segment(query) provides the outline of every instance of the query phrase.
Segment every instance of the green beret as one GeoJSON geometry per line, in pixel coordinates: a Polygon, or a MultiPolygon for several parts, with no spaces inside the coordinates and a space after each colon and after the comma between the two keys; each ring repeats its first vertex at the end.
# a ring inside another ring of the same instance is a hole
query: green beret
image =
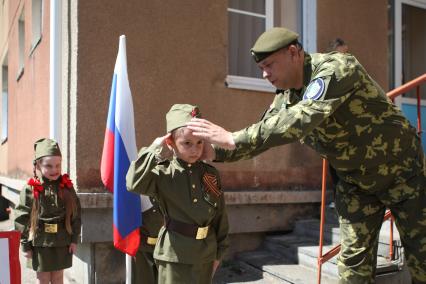
{"type": "Polygon", "coordinates": [[[37,160],[43,157],[48,156],[61,156],[61,152],[58,144],[55,140],[46,138],[44,138],[37,140],[34,144],[34,149],[35,155],[34,160],[37,160]]]}
{"type": "Polygon", "coordinates": [[[185,126],[187,122],[188,122],[194,117],[200,118],[201,114],[198,107],[196,106],[191,105],[187,104],[176,104],[171,107],[171,108],[167,114],[166,113],[167,132],[170,132],[178,128],[185,126]]]}
{"type": "Polygon", "coordinates": [[[276,51],[287,46],[294,41],[298,39],[299,35],[292,31],[285,28],[279,27],[275,27],[268,30],[261,35],[259,37],[252,48],[251,53],[253,57],[256,62],[260,62],[261,61],[276,51]]]}

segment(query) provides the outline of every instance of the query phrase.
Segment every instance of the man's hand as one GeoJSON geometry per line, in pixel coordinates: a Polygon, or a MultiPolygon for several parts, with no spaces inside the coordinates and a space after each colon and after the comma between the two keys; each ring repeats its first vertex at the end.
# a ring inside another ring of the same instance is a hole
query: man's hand
{"type": "Polygon", "coordinates": [[[207,142],[214,144],[220,147],[228,150],[232,150],[236,148],[231,132],[227,131],[223,128],[204,119],[193,118],[190,122],[187,123],[187,127],[193,131],[194,136],[202,138],[207,142]]]}
{"type": "Polygon", "coordinates": [[[172,142],[171,137],[171,133],[168,133],[164,136],[156,138],[153,142],[153,144],[156,144],[163,147],[159,155],[162,160],[165,159],[171,159],[173,156],[173,151],[171,145],[172,142]]]}

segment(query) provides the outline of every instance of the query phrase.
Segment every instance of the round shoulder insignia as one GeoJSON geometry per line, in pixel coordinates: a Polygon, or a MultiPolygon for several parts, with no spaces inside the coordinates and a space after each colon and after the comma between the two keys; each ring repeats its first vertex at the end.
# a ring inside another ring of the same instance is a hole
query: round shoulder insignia
{"type": "Polygon", "coordinates": [[[324,80],[321,78],[317,78],[309,84],[303,96],[303,98],[304,100],[309,99],[316,100],[320,98],[324,92],[325,86],[324,80]]]}

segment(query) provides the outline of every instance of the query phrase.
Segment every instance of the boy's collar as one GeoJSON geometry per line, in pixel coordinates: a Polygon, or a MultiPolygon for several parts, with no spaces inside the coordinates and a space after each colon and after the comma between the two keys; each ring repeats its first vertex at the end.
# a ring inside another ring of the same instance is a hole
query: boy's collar
{"type": "Polygon", "coordinates": [[[179,165],[185,169],[189,169],[195,167],[193,166],[197,166],[200,162],[201,161],[197,161],[194,163],[189,163],[179,158],[178,159],[175,155],[174,159],[178,165],[179,165]]]}

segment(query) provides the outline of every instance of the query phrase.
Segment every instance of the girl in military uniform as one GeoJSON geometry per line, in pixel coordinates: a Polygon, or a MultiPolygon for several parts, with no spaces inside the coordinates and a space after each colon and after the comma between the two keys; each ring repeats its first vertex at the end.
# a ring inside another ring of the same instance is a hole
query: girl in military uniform
{"type": "Polygon", "coordinates": [[[158,266],[160,284],[199,283],[210,283],[213,275],[228,246],[228,221],[218,171],[212,166],[200,161],[204,146],[204,141],[194,137],[185,124],[194,117],[201,117],[198,108],[194,106],[178,104],[172,106],[166,117],[168,134],[155,140],[151,146],[141,149],[137,160],[131,163],[126,180],[129,191],[151,196],[157,198],[165,220],[163,226],[160,230],[154,253],[154,257],[158,266]]]}
{"type": "Polygon", "coordinates": [[[34,165],[34,177],[28,180],[20,195],[20,202],[16,209],[17,215],[15,221],[16,228],[21,231],[21,246],[25,256],[30,259],[29,263],[37,273],[38,283],[63,283],[63,269],[72,267],[72,256],[76,251],[77,242],[80,232],[80,204],[72,183],[67,174],[61,174],[61,152],[56,141],[44,138],[35,142],[34,147],[35,152],[34,165]],[[41,179],[37,175],[37,171],[41,174],[41,179]]]}

